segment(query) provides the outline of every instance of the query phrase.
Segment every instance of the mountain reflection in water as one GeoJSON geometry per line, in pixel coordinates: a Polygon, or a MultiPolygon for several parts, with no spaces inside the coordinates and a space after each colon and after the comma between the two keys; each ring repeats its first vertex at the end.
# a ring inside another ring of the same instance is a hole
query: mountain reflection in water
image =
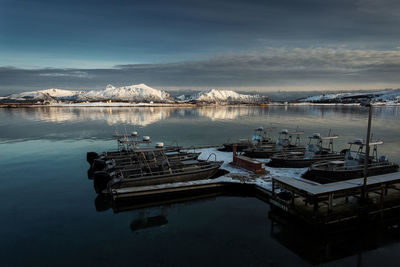
{"type": "MultiPolygon", "coordinates": [[[[52,122],[58,123],[69,122],[104,121],[109,125],[124,124],[129,124],[145,126],[168,119],[177,119],[206,118],[212,120],[233,120],[245,117],[254,118],[267,116],[271,119],[271,123],[280,121],[274,118],[275,113],[284,118],[296,117],[301,113],[306,118],[310,116],[314,119],[318,118],[337,118],[339,114],[343,118],[347,118],[357,116],[365,116],[365,109],[358,106],[267,106],[263,107],[255,106],[216,106],[182,107],[46,107],[1,109],[0,115],[3,112],[9,116],[16,118],[20,117],[28,120],[52,122]]],[[[396,107],[376,107],[374,110],[374,118],[380,118],[398,115],[400,108],[396,107]]]]}

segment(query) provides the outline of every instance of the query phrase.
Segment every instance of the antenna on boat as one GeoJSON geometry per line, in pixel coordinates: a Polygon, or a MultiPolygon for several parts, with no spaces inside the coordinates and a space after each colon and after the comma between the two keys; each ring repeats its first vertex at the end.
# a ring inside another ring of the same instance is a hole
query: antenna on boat
{"type": "Polygon", "coordinates": [[[125,137],[129,136],[128,135],[127,132],[126,125],[124,125],[125,137]]]}

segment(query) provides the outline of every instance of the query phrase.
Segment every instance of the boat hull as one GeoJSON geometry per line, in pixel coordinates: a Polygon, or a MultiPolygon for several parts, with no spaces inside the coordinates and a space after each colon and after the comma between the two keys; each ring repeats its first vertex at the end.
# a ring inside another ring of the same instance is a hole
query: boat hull
{"type": "MultiPolygon", "coordinates": [[[[246,156],[252,158],[271,158],[275,153],[279,153],[282,151],[277,151],[273,148],[269,149],[262,149],[252,148],[254,149],[249,149],[244,151],[244,156],[246,156]]],[[[305,150],[305,148],[301,147],[290,147],[288,148],[284,148],[283,152],[304,152],[305,150]]]]}
{"type": "Polygon", "coordinates": [[[110,182],[108,186],[108,190],[123,188],[130,187],[146,186],[163,184],[170,183],[182,182],[198,180],[208,179],[214,176],[217,172],[222,164],[222,163],[216,163],[206,168],[192,171],[186,173],[176,174],[176,173],[160,175],[152,177],[144,177],[129,179],[122,179],[116,183],[110,182]]]}
{"type": "Polygon", "coordinates": [[[224,146],[220,148],[218,148],[219,151],[228,152],[232,152],[233,150],[233,146],[236,144],[237,146],[237,152],[241,152],[245,149],[246,149],[253,145],[251,143],[227,143],[222,145],[224,146]]]}
{"type": "Polygon", "coordinates": [[[313,158],[307,159],[302,158],[298,157],[290,157],[276,156],[272,155],[271,160],[267,165],[271,167],[290,168],[303,168],[308,167],[315,163],[320,161],[331,160],[342,160],[344,159],[344,155],[326,155],[318,157],[318,156],[313,158]]]}
{"type": "MultiPolygon", "coordinates": [[[[364,177],[364,169],[362,165],[359,165],[357,168],[344,170],[330,170],[316,169],[311,167],[307,172],[302,175],[303,178],[317,182],[322,184],[353,179],[360,178],[364,177]]],[[[399,170],[399,165],[391,163],[392,164],[388,164],[369,166],[367,176],[374,176],[379,175],[396,172],[399,170]]]]}

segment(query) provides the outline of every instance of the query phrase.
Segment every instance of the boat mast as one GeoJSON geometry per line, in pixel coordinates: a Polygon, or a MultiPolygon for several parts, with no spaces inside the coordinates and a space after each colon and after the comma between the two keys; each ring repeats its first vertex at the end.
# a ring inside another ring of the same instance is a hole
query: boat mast
{"type": "Polygon", "coordinates": [[[372,113],[372,105],[371,103],[367,103],[366,106],[369,107],[368,125],[367,129],[366,146],[365,156],[364,163],[364,175],[362,191],[362,202],[365,202],[367,196],[366,193],[367,178],[369,158],[370,146],[370,141],[372,113]]]}

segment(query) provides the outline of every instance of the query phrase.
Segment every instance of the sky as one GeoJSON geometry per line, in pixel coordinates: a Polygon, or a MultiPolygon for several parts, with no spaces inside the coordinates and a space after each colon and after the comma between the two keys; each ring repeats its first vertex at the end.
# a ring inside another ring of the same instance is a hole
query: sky
{"type": "Polygon", "coordinates": [[[76,0],[0,0],[0,95],[16,92],[49,88],[80,89],[98,89],[110,84],[118,86],[143,83],[159,89],[207,89],[212,88],[257,91],[296,90],[332,90],[400,88],[400,0],[250,0],[246,1],[230,0],[134,1],[76,0]]]}

